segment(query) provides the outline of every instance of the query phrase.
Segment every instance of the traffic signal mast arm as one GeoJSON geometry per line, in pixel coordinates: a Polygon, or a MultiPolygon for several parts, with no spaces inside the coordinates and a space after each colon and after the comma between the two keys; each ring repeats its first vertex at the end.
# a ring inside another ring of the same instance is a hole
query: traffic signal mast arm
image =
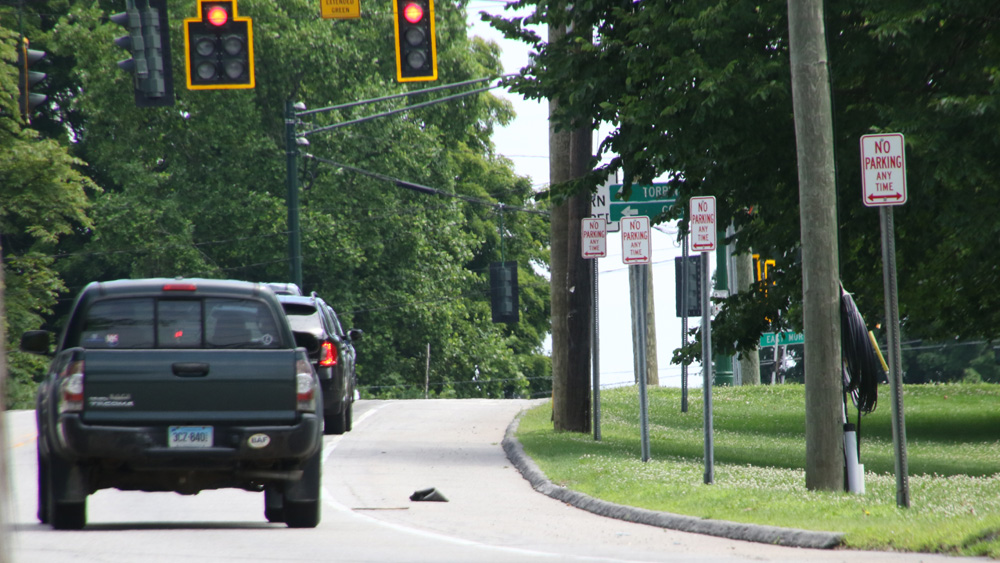
{"type": "Polygon", "coordinates": [[[550,212],[516,206],[509,205],[471,196],[449,192],[435,188],[391,177],[386,175],[339,163],[332,160],[319,157],[307,153],[303,156],[317,161],[391,183],[399,187],[431,195],[460,199],[467,202],[505,210],[512,210],[540,215],[549,216],[550,212]]]}
{"type": "MultiPolygon", "coordinates": [[[[456,94],[388,111],[357,119],[312,129],[298,133],[299,138],[313,134],[363,122],[441,103],[484,92],[500,86],[500,85],[490,86],[456,94]]],[[[418,91],[406,93],[360,102],[355,102],[326,108],[295,113],[297,117],[323,111],[328,111],[372,103],[380,101],[444,89],[457,87],[492,79],[480,79],[418,91]]]]}

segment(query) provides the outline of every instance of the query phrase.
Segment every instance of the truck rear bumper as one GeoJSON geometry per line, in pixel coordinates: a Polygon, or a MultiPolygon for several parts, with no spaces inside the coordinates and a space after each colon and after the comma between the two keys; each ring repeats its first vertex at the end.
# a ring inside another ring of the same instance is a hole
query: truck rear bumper
{"type": "Polygon", "coordinates": [[[88,425],[77,415],[64,415],[60,417],[56,431],[55,453],[64,459],[77,461],[88,460],[127,464],[137,468],[144,466],[175,469],[200,469],[232,467],[243,462],[262,464],[270,462],[304,461],[322,445],[322,420],[316,413],[304,414],[296,424],[287,426],[282,425],[254,426],[222,424],[212,424],[212,444],[207,447],[171,447],[168,443],[169,425],[131,426],[88,425]]]}

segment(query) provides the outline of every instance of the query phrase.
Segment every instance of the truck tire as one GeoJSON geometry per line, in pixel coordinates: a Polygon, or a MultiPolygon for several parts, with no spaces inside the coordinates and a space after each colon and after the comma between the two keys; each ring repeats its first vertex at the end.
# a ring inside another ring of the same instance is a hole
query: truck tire
{"type": "Polygon", "coordinates": [[[307,461],[303,467],[304,473],[300,481],[287,484],[283,498],[283,514],[286,525],[290,528],[314,528],[320,523],[320,504],[322,471],[321,466],[322,448],[319,448],[307,461]]]}
{"type": "Polygon", "coordinates": [[[269,485],[264,488],[265,504],[265,509],[264,513],[267,521],[273,523],[281,523],[285,522],[283,503],[283,496],[277,486],[269,485]]]}
{"type": "Polygon", "coordinates": [[[38,492],[37,518],[41,524],[49,524],[50,489],[48,464],[39,451],[37,458],[37,484],[38,492]]]}
{"type": "Polygon", "coordinates": [[[319,500],[311,501],[291,501],[285,500],[284,512],[285,522],[289,528],[315,528],[318,524],[320,520],[320,513],[319,500]]]}
{"type": "Polygon", "coordinates": [[[51,524],[55,530],[80,530],[86,525],[86,500],[79,502],[53,502],[50,507],[51,517],[51,524]]]}
{"type": "Polygon", "coordinates": [[[44,495],[46,499],[46,510],[49,523],[55,530],[81,530],[86,524],[87,500],[85,496],[81,499],[65,501],[61,497],[70,489],[74,471],[79,469],[72,463],[52,455],[45,464],[44,472],[47,476],[44,495]]]}

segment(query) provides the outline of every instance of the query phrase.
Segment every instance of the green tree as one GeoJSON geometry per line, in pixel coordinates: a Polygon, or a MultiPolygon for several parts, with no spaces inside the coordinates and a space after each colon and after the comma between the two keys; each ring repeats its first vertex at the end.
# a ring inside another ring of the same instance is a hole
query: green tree
{"type": "Polygon", "coordinates": [[[84,162],[72,157],[66,147],[55,140],[43,138],[23,121],[18,106],[18,76],[16,48],[19,35],[0,25],[0,203],[0,235],[3,252],[5,310],[4,327],[8,340],[9,381],[5,405],[28,402],[33,395],[32,377],[41,373],[39,360],[18,351],[16,343],[23,332],[41,326],[43,315],[51,312],[59,296],[66,288],[57,273],[54,254],[59,242],[68,235],[88,230],[92,225],[86,211],[91,206],[87,195],[97,193],[96,186],[79,171],[84,162]]]}
{"type": "MultiPolygon", "coordinates": [[[[586,116],[613,126],[598,150],[615,158],[569,189],[588,190],[607,172],[622,169],[626,182],[646,182],[668,172],[682,211],[691,195],[716,195],[720,217],[731,219],[738,234],[728,242],[778,261],[768,290],[731,297],[713,325],[713,343],[719,353],[750,349],[762,331],[800,325],[802,282],[799,251],[798,188],[790,80],[786,3],[739,0],[670,0],[648,3],[628,3],[606,0],[571,5],[578,31],[555,43],[544,42],[528,24],[565,24],[568,4],[523,0],[513,5],[535,11],[529,18],[485,18],[509,37],[527,41],[538,54],[512,85],[531,98],[559,98],[565,101],[554,118],[562,124],[586,116]],[[581,35],[592,28],[597,34],[593,43],[581,35]]],[[[1000,195],[995,186],[1000,164],[992,155],[1000,115],[996,61],[1000,59],[1000,6],[971,0],[941,0],[919,3],[842,0],[827,3],[826,24],[832,72],[842,283],[853,294],[864,316],[873,326],[884,317],[878,213],[861,202],[859,139],[865,133],[897,131],[906,134],[909,202],[895,210],[901,316],[905,332],[913,337],[996,338],[998,319],[996,222],[992,212],[1000,195]]]]}

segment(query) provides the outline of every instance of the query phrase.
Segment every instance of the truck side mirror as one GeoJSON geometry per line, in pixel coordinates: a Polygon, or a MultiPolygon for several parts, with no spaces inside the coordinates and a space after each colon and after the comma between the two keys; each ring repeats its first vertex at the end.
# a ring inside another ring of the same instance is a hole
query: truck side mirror
{"type": "Polygon", "coordinates": [[[32,330],[24,333],[21,338],[20,343],[20,349],[23,351],[36,354],[45,355],[49,353],[50,343],[50,332],[42,330],[32,330]]]}

